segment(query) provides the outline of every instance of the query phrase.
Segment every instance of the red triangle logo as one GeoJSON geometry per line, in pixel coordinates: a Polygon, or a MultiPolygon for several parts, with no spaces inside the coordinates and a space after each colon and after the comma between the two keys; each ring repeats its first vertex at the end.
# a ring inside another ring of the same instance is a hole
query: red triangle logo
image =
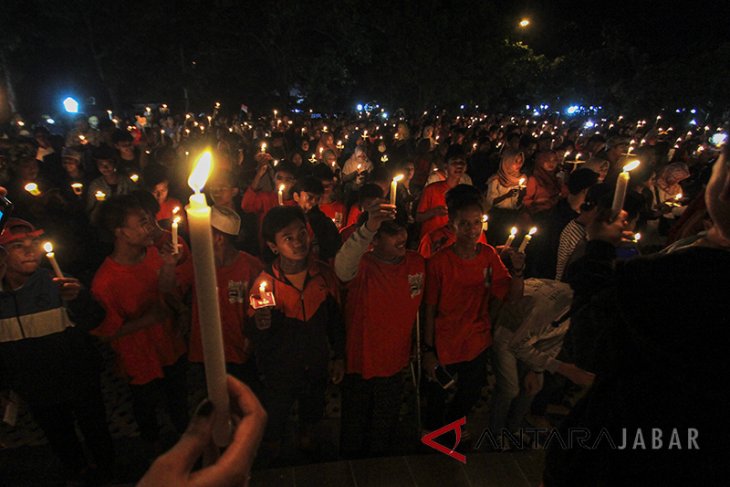
{"type": "Polygon", "coordinates": [[[445,454],[466,465],[466,456],[460,453],[455,451],[461,440],[461,427],[466,424],[466,416],[459,419],[425,435],[421,439],[422,443],[434,449],[435,450],[445,454]],[[451,450],[446,447],[432,440],[452,430],[455,432],[456,442],[451,450]]]}

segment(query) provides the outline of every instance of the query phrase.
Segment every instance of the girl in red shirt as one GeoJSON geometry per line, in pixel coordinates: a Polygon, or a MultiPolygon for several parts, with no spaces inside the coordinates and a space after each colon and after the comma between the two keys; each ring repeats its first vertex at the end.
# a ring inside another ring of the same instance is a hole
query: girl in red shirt
{"type": "Polygon", "coordinates": [[[427,406],[425,421],[426,428],[435,429],[467,415],[479,398],[486,381],[486,349],[492,344],[489,316],[489,302],[492,297],[499,299],[517,299],[522,295],[524,263],[524,253],[509,251],[514,273],[510,274],[493,247],[478,242],[482,231],[483,208],[481,198],[467,195],[456,199],[449,207],[449,216],[456,238],[454,244],[441,250],[432,256],[427,265],[423,343],[423,368],[429,382],[426,386],[427,406]],[[457,391],[451,403],[447,404],[447,392],[436,381],[436,366],[442,367],[453,376],[458,376],[457,391]]]}

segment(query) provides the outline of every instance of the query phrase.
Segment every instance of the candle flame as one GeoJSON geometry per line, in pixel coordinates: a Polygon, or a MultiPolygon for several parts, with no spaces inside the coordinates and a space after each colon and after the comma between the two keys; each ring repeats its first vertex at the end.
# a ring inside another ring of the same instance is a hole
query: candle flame
{"type": "Polygon", "coordinates": [[[266,292],[267,283],[266,281],[262,281],[260,284],[259,289],[260,294],[262,294],[266,292]]]}
{"type": "Polygon", "coordinates": [[[205,151],[198,159],[188,179],[188,186],[196,193],[200,193],[206,182],[210,174],[212,166],[212,156],[210,151],[205,151]]]}
{"type": "Polygon", "coordinates": [[[637,159],[630,162],[623,166],[623,172],[628,172],[633,170],[637,168],[640,164],[640,160],[637,159]]]}
{"type": "Polygon", "coordinates": [[[178,225],[181,221],[181,217],[179,216],[174,216],[173,219],[173,223],[178,223],[178,225]]]}
{"type": "Polygon", "coordinates": [[[641,233],[636,233],[634,236],[634,241],[637,242],[641,239],[641,233]]]}
{"type": "Polygon", "coordinates": [[[529,235],[534,235],[537,231],[538,230],[537,227],[532,227],[529,231],[529,235]]]}
{"type": "Polygon", "coordinates": [[[180,212],[180,208],[181,207],[177,206],[172,210],[173,215],[174,215],[180,212]]]}
{"type": "Polygon", "coordinates": [[[46,242],[43,244],[43,248],[47,254],[53,252],[53,246],[51,242],[49,241],[50,242],[46,242]]]}
{"type": "Polygon", "coordinates": [[[683,198],[683,194],[681,192],[679,193],[675,196],[675,200],[679,201],[680,200],[683,198]]]}
{"type": "Polygon", "coordinates": [[[139,179],[139,175],[135,174],[131,174],[130,176],[130,180],[131,180],[135,183],[137,183],[139,179]]]}
{"type": "Polygon", "coordinates": [[[519,186],[520,186],[524,185],[525,181],[525,178],[523,177],[519,179],[519,186]]]}
{"type": "Polygon", "coordinates": [[[488,221],[488,215],[484,214],[482,217],[482,222],[485,223],[488,221]]]}
{"type": "Polygon", "coordinates": [[[518,231],[517,227],[512,227],[510,231],[510,233],[513,237],[514,236],[516,235],[518,231]]]}
{"type": "Polygon", "coordinates": [[[282,193],[283,193],[283,190],[284,192],[286,186],[283,184],[282,183],[279,187],[279,192],[282,193]]]}
{"type": "Polygon", "coordinates": [[[404,177],[404,175],[402,174],[396,175],[398,176],[393,177],[393,182],[397,182],[401,181],[404,177]]]}
{"type": "Polygon", "coordinates": [[[25,190],[31,193],[35,193],[38,192],[38,185],[35,183],[29,183],[24,186],[24,188],[25,190]]]}

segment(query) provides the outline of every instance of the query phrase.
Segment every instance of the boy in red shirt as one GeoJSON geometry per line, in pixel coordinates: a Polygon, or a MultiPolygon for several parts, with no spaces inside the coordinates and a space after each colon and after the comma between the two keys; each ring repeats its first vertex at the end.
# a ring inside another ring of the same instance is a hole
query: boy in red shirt
{"type": "Polygon", "coordinates": [[[262,455],[269,461],[278,456],[290,409],[294,402],[298,402],[298,411],[301,430],[299,436],[301,447],[309,446],[311,429],[324,415],[326,385],[330,376],[334,383],[339,383],[344,375],[344,328],[340,309],[337,279],[329,266],[310,257],[310,236],[306,226],[306,217],[300,208],[278,207],[271,209],[264,218],[264,238],[269,249],[276,257],[255,282],[251,296],[258,296],[260,287],[265,281],[267,290],[274,294],[276,306],[255,310],[256,327],[251,327],[250,335],[256,351],[257,366],[263,377],[264,386],[263,401],[268,414],[268,423],[264,439],[262,455]],[[332,374],[327,373],[331,355],[333,355],[332,374]]]}
{"type": "MultiPolygon", "coordinates": [[[[235,248],[235,243],[240,227],[240,219],[234,210],[226,207],[213,206],[211,212],[211,220],[218,292],[226,367],[228,372],[256,390],[258,381],[254,364],[252,358],[252,346],[247,336],[249,301],[249,291],[253,282],[263,269],[261,262],[256,258],[235,248]]],[[[200,326],[195,288],[193,266],[189,264],[178,267],[177,278],[183,290],[193,289],[192,321],[188,357],[191,362],[201,364],[204,360],[202,348],[200,326]]]]}
{"type": "MultiPolygon", "coordinates": [[[[447,224],[430,232],[421,239],[418,249],[418,253],[426,259],[428,259],[439,250],[453,244],[457,240],[450,222],[447,224]]],[[[478,190],[474,186],[464,184],[460,184],[447,192],[446,197],[446,201],[447,207],[451,206],[456,198],[471,197],[477,198],[480,196],[478,190]]],[[[481,232],[478,242],[487,245],[485,232],[481,232]]]]}
{"type": "Polygon", "coordinates": [[[429,429],[435,429],[467,415],[479,398],[481,390],[486,382],[486,349],[492,344],[489,316],[489,300],[493,297],[500,299],[520,299],[523,286],[524,254],[512,251],[509,256],[514,267],[512,277],[493,247],[478,242],[482,229],[482,198],[459,198],[449,208],[449,217],[456,236],[455,243],[432,256],[427,265],[423,343],[423,369],[429,381],[425,388],[427,399],[425,426],[429,429]],[[436,366],[445,368],[452,376],[458,375],[457,390],[450,404],[446,402],[448,394],[436,380],[436,366]]]}
{"type": "Polygon", "coordinates": [[[421,238],[434,230],[447,224],[449,220],[448,213],[446,206],[446,192],[458,185],[466,168],[466,159],[462,152],[454,152],[447,160],[447,176],[446,180],[433,183],[425,187],[417,208],[416,221],[421,223],[421,238]]]}
{"type": "Polygon", "coordinates": [[[324,165],[314,167],[313,176],[320,180],[324,190],[319,205],[320,210],[329,218],[333,221],[339,230],[346,225],[347,217],[347,210],[343,202],[338,200],[335,189],[336,185],[334,173],[328,166],[324,165]]]}
{"type": "Polygon", "coordinates": [[[133,195],[125,195],[105,201],[101,214],[104,225],[115,237],[114,250],[97,271],[92,284],[92,294],[107,312],[104,321],[91,332],[109,343],[116,352],[120,368],[129,380],[133,403],[133,411],[143,439],[156,445],[159,433],[156,408],[160,392],[165,396],[169,414],[179,434],[187,428],[188,417],[186,377],[185,346],[179,332],[174,329],[169,310],[163,301],[163,294],[173,290],[175,282],[175,267],[179,254],[173,254],[171,244],[166,244],[161,252],[153,244],[152,235],[154,222],[133,195]]]}
{"type": "Polygon", "coordinates": [[[347,372],[343,389],[340,452],[347,457],[384,455],[392,443],[398,420],[403,390],[402,369],[407,366],[410,358],[413,325],[422,299],[425,270],[424,260],[418,253],[406,250],[407,232],[404,226],[393,221],[396,211],[394,206],[377,203],[368,210],[368,219],[345,243],[335,259],[335,269],[339,278],[347,284],[348,293],[345,308],[345,317],[347,328],[347,372]]]}

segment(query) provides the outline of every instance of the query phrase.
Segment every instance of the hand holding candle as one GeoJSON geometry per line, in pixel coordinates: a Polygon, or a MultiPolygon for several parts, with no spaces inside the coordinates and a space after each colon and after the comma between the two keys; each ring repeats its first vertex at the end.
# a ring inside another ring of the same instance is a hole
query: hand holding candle
{"type": "Polygon", "coordinates": [[[518,249],[518,252],[523,253],[524,253],[526,247],[532,238],[532,237],[537,231],[537,227],[532,227],[527,235],[525,235],[518,249]]]}
{"type": "Polygon", "coordinates": [[[53,251],[53,246],[51,242],[47,242],[42,246],[46,252],[46,256],[48,259],[55,273],[56,277],[60,278],[64,277],[62,272],[55,258],[55,254],[53,251]]]}
{"type": "Polygon", "coordinates": [[[212,164],[211,152],[207,151],[201,155],[188,180],[188,184],[194,192],[186,209],[188,217],[192,255],[195,275],[195,284],[205,368],[208,397],[214,404],[213,440],[216,446],[221,447],[227,446],[231,439],[231,427],[222,334],[211,226],[211,209],[207,204],[205,195],[201,192],[208,178],[212,164]]]}

